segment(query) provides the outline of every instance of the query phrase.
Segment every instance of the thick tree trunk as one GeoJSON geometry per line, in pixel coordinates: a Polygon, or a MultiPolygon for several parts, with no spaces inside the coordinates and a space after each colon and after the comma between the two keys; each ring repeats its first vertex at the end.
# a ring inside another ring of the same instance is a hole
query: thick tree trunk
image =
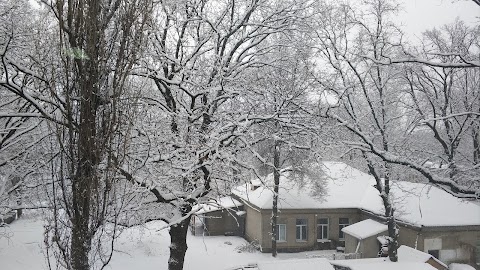
{"type": "MultiPolygon", "coordinates": [[[[99,49],[98,45],[101,39],[99,32],[100,21],[98,17],[100,13],[100,2],[88,1],[87,16],[90,22],[84,30],[79,30],[81,34],[86,36],[85,52],[89,58],[87,62],[82,59],[75,59],[78,71],[80,92],[81,99],[80,106],[80,122],[78,132],[78,143],[77,148],[78,158],[76,166],[76,174],[72,184],[72,239],[70,248],[71,252],[71,265],[73,270],[90,270],[89,255],[92,245],[92,238],[95,233],[90,226],[92,219],[91,213],[95,207],[92,203],[94,191],[98,188],[98,181],[95,169],[99,161],[99,149],[97,149],[97,99],[99,92],[99,69],[98,67],[99,49]]],[[[74,47],[76,42],[69,44],[74,47]]]]}
{"type": "Polygon", "coordinates": [[[388,234],[390,238],[389,237],[388,248],[388,255],[390,259],[390,261],[395,262],[399,261],[398,260],[398,255],[397,251],[399,246],[398,241],[398,234],[396,226],[396,222],[394,216],[394,209],[390,206],[388,210],[389,214],[387,217],[388,234]]]}
{"type": "Polygon", "coordinates": [[[170,231],[169,232],[171,240],[170,251],[170,257],[168,263],[168,270],[183,270],[185,255],[188,247],[186,242],[188,230],[188,226],[190,222],[191,217],[189,217],[177,224],[170,227],[170,231]]]}
{"type": "Polygon", "coordinates": [[[271,219],[272,231],[272,256],[275,257],[277,256],[277,245],[276,240],[278,232],[277,229],[278,204],[278,196],[279,188],[280,174],[279,170],[280,162],[280,142],[277,140],[275,140],[274,149],[274,183],[272,213],[271,219]]]}
{"type": "Polygon", "coordinates": [[[84,221],[80,220],[79,224],[74,224],[74,228],[72,230],[71,253],[71,259],[72,269],[77,270],[90,270],[88,256],[91,249],[91,241],[89,236],[88,227],[88,223],[84,221]]]}
{"type": "Polygon", "coordinates": [[[387,223],[389,239],[388,244],[388,254],[391,262],[398,262],[398,256],[397,252],[398,248],[398,236],[394,214],[394,209],[391,202],[390,197],[390,175],[391,169],[390,164],[384,162],[385,170],[385,175],[384,182],[382,199],[384,203],[385,211],[385,215],[387,219],[387,223]]]}

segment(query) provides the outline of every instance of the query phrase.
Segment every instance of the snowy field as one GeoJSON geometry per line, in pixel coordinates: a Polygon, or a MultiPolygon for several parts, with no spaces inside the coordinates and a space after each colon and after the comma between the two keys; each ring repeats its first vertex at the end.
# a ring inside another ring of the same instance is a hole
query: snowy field
{"type": "MultiPolygon", "coordinates": [[[[119,270],[129,270],[133,269],[140,270],[158,270],[167,269],[167,263],[169,255],[169,246],[170,240],[167,230],[156,231],[164,224],[161,222],[151,222],[144,226],[134,227],[127,230],[120,237],[115,247],[116,251],[110,264],[106,269],[119,270]]],[[[0,270],[39,270],[47,269],[42,247],[43,243],[43,223],[40,216],[28,214],[13,223],[7,228],[0,228],[0,234],[3,230],[8,233],[8,238],[0,237],[0,270]]],[[[195,236],[188,234],[188,248],[185,260],[185,270],[226,270],[234,266],[273,260],[271,255],[258,252],[251,253],[247,252],[238,252],[237,248],[248,244],[243,238],[222,236],[210,237],[195,236]]],[[[279,254],[278,260],[295,259],[303,259],[310,255],[314,256],[330,254],[334,251],[313,251],[300,253],[279,254]]]]}

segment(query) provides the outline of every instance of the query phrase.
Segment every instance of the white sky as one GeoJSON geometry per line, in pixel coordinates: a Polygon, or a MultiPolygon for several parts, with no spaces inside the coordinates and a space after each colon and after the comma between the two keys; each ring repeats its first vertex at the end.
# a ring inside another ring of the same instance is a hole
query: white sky
{"type": "Polygon", "coordinates": [[[465,21],[468,25],[476,25],[480,24],[480,7],[471,0],[405,0],[399,1],[405,10],[400,13],[396,21],[404,26],[402,27],[410,37],[420,37],[420,35],[423,31],[446,24],[451,23],[458,17],[465,21]]]}
{"type": "MultiPolygon", "coordinates": [[[[467,23],[467,25],[480,25],[480,6],[476,4],[471,0],[397,0],[403,9],[395,20],[400,25],[401,25],[408,39],[412,42],[416,42],[424,31],[447,24],[452,23],[458,17],[467,23]]],[[[38,6],[37,1],[39,0],[29,0],[34,6],[38,6]]],[[[346,1],[358,2],[362,0],[348,0],[346,1]]]]}

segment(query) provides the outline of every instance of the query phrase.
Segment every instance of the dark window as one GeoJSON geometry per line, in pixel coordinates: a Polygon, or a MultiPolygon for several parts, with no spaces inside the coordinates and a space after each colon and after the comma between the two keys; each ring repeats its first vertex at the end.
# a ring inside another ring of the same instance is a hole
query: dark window
{"type": "Polygon", "coordinates": [[[307,239],[307,219],[297,219],[296,222],[296,240],[302,241],[306,241],[307,239]]]}
{"type": "Polygon", "coordinates": [[[324,240],[328,239],[328,227],[329,225],[328,218],[319,218],[317,221],[317,240],[324,240]]]}
{"type": "Polygon", "coordinates": [[[439,259],[439,250],[428,250],[428,254],[429,254],[438,259],[439,259]]]}
{"type": "Polygon", "coordinates": [[[344,233],[342,231],[343,228],[349,225],[349,218],[339,218],[339,238],[340,240],[344,240],[344,233]]]}

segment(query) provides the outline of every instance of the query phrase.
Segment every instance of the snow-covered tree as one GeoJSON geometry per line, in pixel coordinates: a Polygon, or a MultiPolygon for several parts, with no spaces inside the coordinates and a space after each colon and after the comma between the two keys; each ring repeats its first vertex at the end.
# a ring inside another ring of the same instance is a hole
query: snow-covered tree
{"type": "MultiPolygon", "coordinates": [[[[472,191],[477,190],[480,186],[480,179],[474,175],[479,173],[475,168],[479,161],[479,135],[480,109],[479,103],[480,95],[480,67],[460,68],[438,67],[422,64],[409,64],[404,66],[404,79],[407,85],[405,91],[408,97],[408,103],[415,117],[409,118],[412,134],[419,133],[433,140],[433,148],[429,149],[419,144],[415,145],[417,152],[424,152],[424,155],[418,153],[418,158],[424,157],[423,165],[434,170],[436,174],[441,175],[457,185],[465,187],[470,186],[472,191]]],[[[468,27],[461,21],[457,20],[454,24],[443,26],[441,30],[435,29],[425,32],[423,43],[416,54],[429,62],[444,63],[454,63],[477,58],[480,41],[480,27],[468,27]]],[[[453,184],[450,188],[454,191],[456,187],[453,184]]],[[[418,135],[413,138],[418,141],[418,135]]]]}
{"type": "Polygon", "coordinates": [[[194,206],[210,198],[215,199],[238,180],[234,173],[244,164],[237,156],[248,143],[249,128],[259,119],[250,118],[248,105],[252,100],[251,92],[255,90],[253,74],[277,59],[268,57],[280,44],[265,42],[272,36],[286,31],[298,17],[303,5],[296,1],[243,0],[239,1],[168,1],[157,4],[154,9],[155,19],[149,37],[149,48],[134,74],[149,81],[151,86],[140,99],[141,118],[150,124],[137,124],[133,135],[140,139],[135,149],[131,150],[130,162],[120,170],[133,184],[149,191],[151,199],[144,204],[157,210],[146,210],[146,215],[133,223],[156,219],[165,221],[168,225],[171,239],[169,269],[173,270],[182,269],[187,248],[186,239],[191,216],[195,210],[194,206]]]}
{"type": "Polygon", "coordinates": [[[116,235],[116,223],[122,203],[122,190],[118,189],[116,170],[120,154],[127,142],[123,131],[126,125],[123,121],[128,99],[123,98],[129,87],[127,77],[141,47],[146,23],[150,15],[151,1],[92,1],[88,0],[70,1],[44,1],[43,8],[38,9],[29,19],[32,23],[30,27],[4,44],[1,55],[2,65],[0,86],[31,109],[29,116],[34,116],[47,121],[50,131],[56,136],[49,139],[50,151],[45,153],[44,160],[52,175],[45,185],[50,199],[51,214],[45,237],[50,251],[54,252],[58,264],[67,269],[93,269],[107,265],[112,253],[111,243],[116,235]],[[27,40],[20,46],[14,46],[19,39],[27,40]]]}
{"type": "Polygon", "coordinates": [[[396,55],[400,48],[394,44],[400,43],[401,34],[388,19],[396,10],[396,6],[390,1],[374,0],[365,2],[363,9],[356,9],[350,6],[340,5],[330,7],[318,18],[317,35],[319,43],[318,47],[321,59],[327,63],[326,67],[317,77],[324,90],[332,96],[331,108],[326,111],[326,116],[338,122],[344,130],[354,135],[352,141],[345,141],[346,145],[350,147],[350,151],[359,151],[365,160],[369,173],[373,175],[376,181],[376,187],[384,204],[389,236],[389,256],[392,261],[397,261],[398,236],[390,190],[391,181],[397,178],[393,173],[390,163],[378,158],[363,146],[362,136],[367,137],[380,151],[389,151],[401,144],[403,140],[402,131],[402,93],[398,90],[399,73],[394,67],[378,65],[367,59],[382,60],[390,55],[396,55]]]}
{"type": "MultiPolygon", "coordinates": [[[[5,85],[0,85],[0,176],[3,180],[0,187],[0,210],[0,215],[20,206],[16,204],[21,202],[20,191],[25,189],[25,181],[35,170],[32,155],[39,142],[45,135],[40,133],[41,120],[37,118],[38,115],[32,105],[16,95],[11,93],[5,85]]],[[[26,2],[22,1],[5,1],[0,4],[0,54],[5,55],[7,51],[16,50],[9,56],[12,58],[20,59],[26,52],[31,41],[25,31],[33,26],[32,15],[32,10],[26,2]]],[[[12,74],[7,73],[8,63],[3,62],[0,66],[0,81],[7,80],[12,74]]],[[[16,78],[17,82],[21,78],[16,78]]]]}
{"type": "MultiPolygon", "coordinates": [[[[394,70],[403,70],[397,64],[413,63],[417,70],[429,71],[426,75],[424,85],[432,84],[440,92],[440,85],[447,87],[450,82],[449,78],[442,83],[442,76],[438,72],[447,74],[451,77],[455,74],[470,74],[470,79],[465,84],[465,76],[460,80],[453,80],[457,85],[464,84],[460,88],[464,96],[451,104],[462,103],[463,105],[454,105],[457,113],[448,113],[440,119],[433,119],[437,124],[436,128],[444,134],[444,128],[440,124],[443,120],[457,122],[461,130],[459,134],[463,135],[467,129],[472,137],[476,137],[475,126],[478,121],[475,106],[476,95],[473,90],[476,83],[475,75],[478,68],[477,59],[474,52],[478,49],[478,28],[464,29],[457,22],[456,26],[450,26],[450,31],[446,31],[447,38],[442,37],[442,34],[426,33],[434,39],[425,39],[424,47],[417,50],[408,49],[400,40],[393,42],[385,42],[386,46],[379,47],[383,50],[387,47],[397,48],[394,53],[382,52],[376,57],[372,52],[359,50],[345,56],[356,59],[361,59],[370,67],[375,69],[389,66],[394,70]],[[453,46],[448,46],[449,40],[453,40],[453,46]],[[428,77],[435,80],[427,83],[428,77]],[[468,97],[468,101],[464,98],[468,97]]],[[[368,130],[361,130],[351,122],[345,121],[345,117],[337,115],[341,121],[342,125],[357,135],[360,140],[354,147],[367,152],[388,163],[399,165],[412,169],[420,174],[430,183],[435,185],[456,196],[468,198],[478,198],[478,179],[475,172],[478,168],[474,165],[462,168],[465,173],[466,178],[459,182],[438,171],[437,164],[432,167],[432,162],[428,162],[422,147],[414,146],[415,138],[426,138],[418,134],[424,132],[426,128],[420,128],[418,124],[425,126],[426,121],[432,123],[432,118],[426,119],[411,107],[415,103],[405,89],[411,88],[412,83],[407,83],[403,80],[397,80],[397,88],[400,93],[398,106],[403,112],[400,123],[396,125],[395,137],[401,140],[394,147],[390,147],[388,151],[376,143],[376,136],[370,136],[368,130]]],[[[348,24],[348,31],[343,33],[339,32],[326,38],[320,38],[320,40],[333,40],[341,43],[341,51],[333,52],[325,57],[336,60],[337,56],[343,57],[341,52],[347,47],[352,47],[351,38],[345,38],[346,34],[352,36],[356,24],[348,24]]],[[[348,78],[347,74],[341,74],[345,67],[336,63],[333,67],[338,71],[339,77],[348,78]]],[[[437,143],[433,154],[438,157],[438,153],[444,152],[445,147],[437,143]]],[[[463,140],[461,136],[453,135],[451,139],[453,146],[463,140]]],[[[330,21],[332,31],[340,26],[341,22],[337,21],[330,21]]],[[[342,91],[349,94],[349,89],[355,89],[350,85],[344,85],[342,91]]],[[[376,37],[374,32],[364,34],[364,37],[376,37]]],[[[347,64],[346,68],[359,68],[359,66],[347,64]]],[[[469,139],[470,144],[477,143],[477,140],[469,139]]],[[[423,91],[416,88],[417,96],[423,91]]],[[[437,103],[428,106],[437,107],[437,103]]],[[[358,39],[364,43],[368,40],[358,39]]],[[[426,102],[425,98],[418,102],[426,102]]],[[[471,157],[473,153],[465,153],[471,157]]],[[[458,154],[458,158],[465,154],[458,154]]],[[[452,97],[447,95],[448,100],[452,97]]],[[[438,110],[436,114],[442,113],[438,110]]],[[[385,29],[384,25],[380,29],[385,29]]],[[[332,76],[331,80],[336,80],[332,76]]],[[[341,98],[349,96],[345,95],[341,98]]]]}
{"type": "Polygon", "coordinates": [[[255,163],[259,163],[259,170],[254,174],[261,179],[262,171],[269,173],[273,172],[273,183],[263,183],[272,187],[273,195],[273,200],[271,222],[272,256],[276,257],[278,202],[280,187],[280,178],[281,172],[288,168],[288,173],[290,177],[304,173],[306,168],[312,165],[315,148],[316,135],[320,125],[315,117],[315,107],[311,97],[315,82],[310,75],[309,51],[308,46],[300,46],[301,42],[291,46],[292,37],[280,43],[285,45],[275,53],[279,55],[277,62],[255,74],[253,83],[256,93],[252,93],[257,101],[249,112],[256,122],[248,149],[251,153],[255,163]]]}

